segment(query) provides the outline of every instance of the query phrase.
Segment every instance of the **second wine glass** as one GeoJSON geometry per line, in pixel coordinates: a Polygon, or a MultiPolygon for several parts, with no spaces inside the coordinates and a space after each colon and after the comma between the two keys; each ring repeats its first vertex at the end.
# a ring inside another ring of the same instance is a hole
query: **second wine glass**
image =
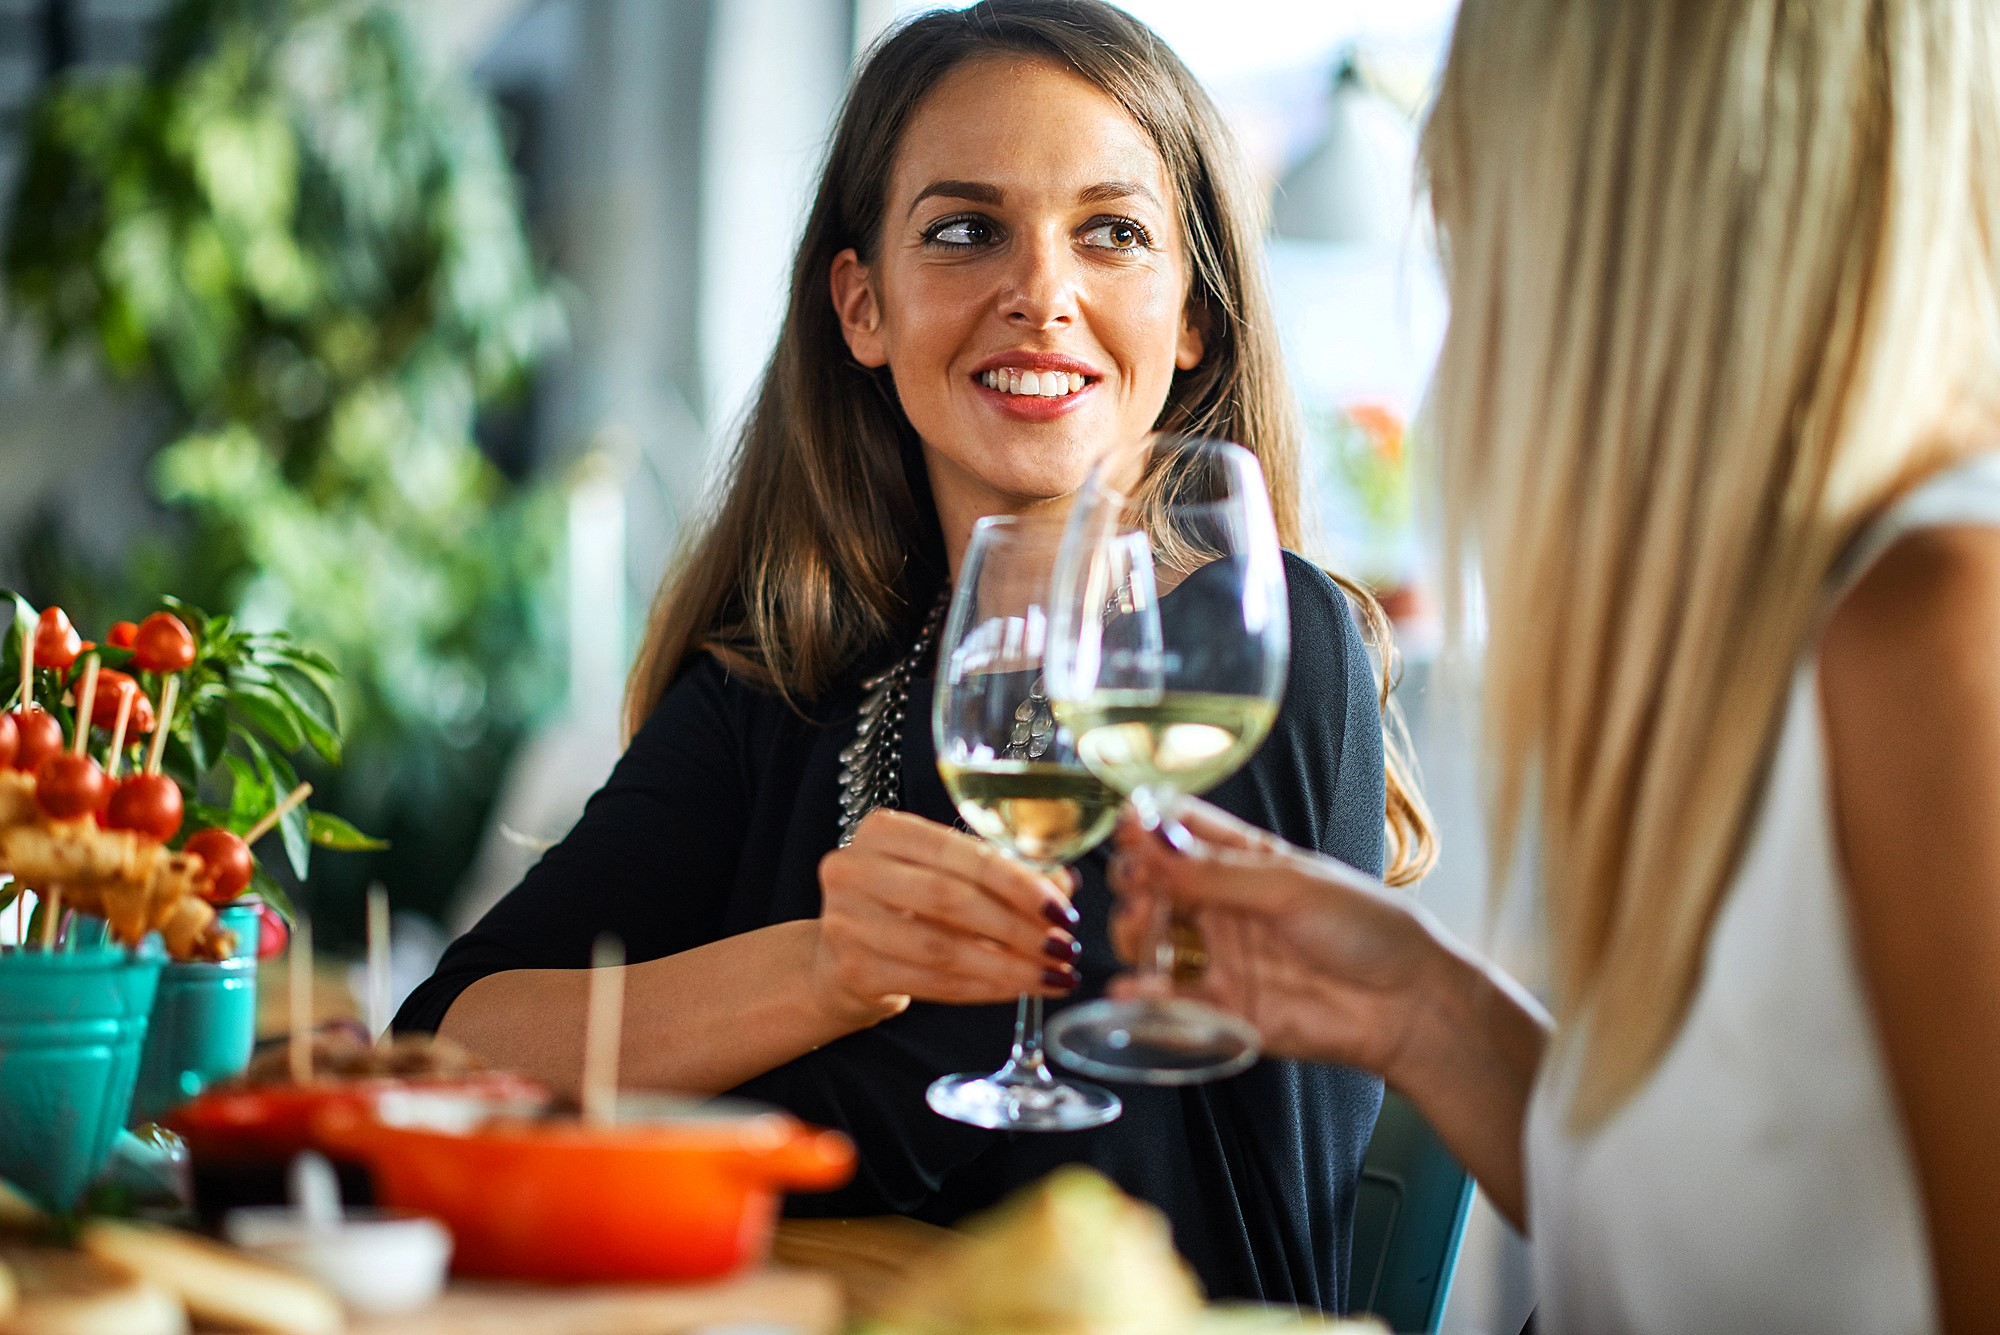
{"type": "MultiPolygon", "coordinates": [[[[1257,460],[1239,445],[1162,434],[1154,438],[1127,491],[1113,484],[1117,457],[1100,463],[1072,508],[1052,594],[1046,683],[1058,717],[1075,733],[1078,755],[1090,769],[1129,798],[1141,823],[1180,847],[1192,838],[1173,815],[1180,796],[1201,793],[1235,773],[1260,748],[1277,715],[1290,660],[1288,594],[1276,525],[1257,460]]],[[[1162,1085],[1190,1084],[1240,1073],[1260,1054],[1258,1032],[1243,1019],[1173,993],[1173,974],[1205,955],[1193,922],[1174,922],[1162,906],[1139,967],[1140,995],[1095,1001],[1066,1011],[1050,1031],[1050,1046],[1064,1065],[1096,1077],[1162,1085]]]]}
{"type": "MultiPolygon", "coordinates": [[[[1041,681],[1048,623],[1046,604],[1061,529],[1045,522],[998,516],[978,521],[965,552],[941,644],[933,723],[939,774],[969,829],[1037,872],[1057,872],[1105,838],[1114,825],[1121,798],[1078,759],[1070,733],[1054,717],[1041,681]]],[[[1027,994],[1019,1000],[1012,1055],[997,1073],[948,1075],[931,1084],[926,1099],[935,1111],[954,1120],[997,1129],[1043,1131],[1078,1130],[1118,1118],[1123,1106],[1115,1094],[1093,1085],[1060,1081],[1049,1067],[1042,1046],[1043,999],[1027,994]]]]}

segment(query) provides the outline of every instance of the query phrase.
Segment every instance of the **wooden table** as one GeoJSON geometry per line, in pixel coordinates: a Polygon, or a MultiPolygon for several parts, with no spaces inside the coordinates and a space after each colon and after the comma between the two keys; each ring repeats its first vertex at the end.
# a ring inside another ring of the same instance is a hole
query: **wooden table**
{"type": "Polygon", "coordinates": [[[354,1335],[678,1335],[712,1324],[767,1322],[809,1335],[837,1335],[845,1316],[874,1317],[903,1274],[949,1234],[930,1225],[893,1218],[785,1221],[779,1225],[772,1265],[725,1282],[698,1285],[575,1287],[492,1282],[456,1282],[440,1302],[420,1312],[358,1321],[349,1328],[354,1335]]]}
{"type": "Polygon", "coordinates": [[[680,1335],[713,1324],[766,1323],[805,1335],[838,1335],[844,1318],[840,1286],[830,1275],[773,1265],[721,1283],[668,1286],[573,1287],[494,1282],[456,1282],[440,1301],[418,1312],[354,1321],[349,1335],[680,1335]]]}

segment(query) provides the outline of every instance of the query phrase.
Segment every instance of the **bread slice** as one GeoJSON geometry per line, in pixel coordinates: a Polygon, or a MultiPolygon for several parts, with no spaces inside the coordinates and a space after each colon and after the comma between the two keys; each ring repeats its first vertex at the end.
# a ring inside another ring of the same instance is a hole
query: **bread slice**
{"type": "Polygon", "coordinates": [[[126,1269],[85,1254],[64,1249],[12,1246],[0,1248],[0,1272],[11,1276],[9,1286],[15,1302],[0,1318],[0,1335],[184,1335],[189,1325],[181,1302],[162,1287],[141,1280],[126,1269]]]}
{"type": "Polygon", "coordinates": [[[248,1256],[221,1243],[160,1226],[127,1222],[98,1221],[84,1227],[77,1242],[87,1254],[127,1269],[177,1295],[197,1321],[272,1335],[331,1335],[344,1329],[343,1309],[324,1287],[297,1273],[248,1256]]]}

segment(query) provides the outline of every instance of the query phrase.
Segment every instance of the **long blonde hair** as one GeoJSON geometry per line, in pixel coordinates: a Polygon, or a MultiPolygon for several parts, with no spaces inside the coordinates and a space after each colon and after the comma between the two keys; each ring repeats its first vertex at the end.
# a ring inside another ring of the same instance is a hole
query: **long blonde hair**
{"type": "MultiPolygon", "coordinates": [[[[660,591],[627,689],[626,725],[634,733],[691,657],[712,652],[744,676],[793,699],[815,699],[841,678],[907,646],[945,571],[915,440],[886,369],[864,369],[848,354],[827,289],[834,255],[852,246],[866,259],[875,253],[889,177],[902,133],[928,91],[953,68],[982,56],[1007,55],[1058,62],[1108,93],[1153,137],[1175,188],[1194,278],[1190,301],[1205,326],[1202,364],[1175,376],[1159,425],[1239,441],[1256,454],[1265,471],[1282,542],[1302,546],[1299,433],[1259,264],[1257,210],[1227,128],[1205,92],[1157,34],[1101,0],[987,0],[968,9],[927,12],[896,29],[869,53],[841,112],[795,261],[788,311],[714,511],[692,531],[660,591]]],[[[1386,712],[1388,880],[1407,884],[1430,870],[1437,847],[1391,711],[1386,712]]],[[[1380,695],[1387,711],[1392,650],[1381,610],[1367,590],[1341,579],[1383,661],[1380,695]]]]}
{"type": "Polygon", "coordinates": [[[1496,874],[1510,864],[1525,815],[1534,813],[1561,1020],[1585,1045],[1571,1125],[1598,1126],[1644,1082],[1681,1026],[1720,897],[1741,853],[1793,672],[1815,631],[1830,573],[1870,516],[1943,457],[1963,420],[1990,421],[1999,356],[2000,8],[1988,0],[1685,0],[1579,5],[1566,0],[1465,0],[1423,146],[1453,310],[1429,409],[1444,476],[1448,571],[1475,559],[1486,597],[1485,713],[1496,874]]]}

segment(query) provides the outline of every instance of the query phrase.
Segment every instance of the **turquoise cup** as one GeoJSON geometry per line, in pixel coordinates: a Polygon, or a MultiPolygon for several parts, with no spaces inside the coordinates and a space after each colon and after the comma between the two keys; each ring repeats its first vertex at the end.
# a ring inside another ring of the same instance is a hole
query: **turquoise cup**
{"type": "Polygon", "coordinates": [[[167,962],[162,973],[131,1109],[132,1124],[152,1121],[218,1082],[239,1074],[247,1066],[254,1043],[256,1023],[256,980],[259,913],[256,901],[220,910],[219,919],[238,939],[234,955],[220,962],[167,962]]]}
{"type": "Polygon", "coordinates": [[[16,948],[0,954],[0,1174],[38,1204],[61,1212],[70,1209],[102,1169],[129,1110],[163,961],[114,946],[97,945],[55,952],[16,948]]]}

